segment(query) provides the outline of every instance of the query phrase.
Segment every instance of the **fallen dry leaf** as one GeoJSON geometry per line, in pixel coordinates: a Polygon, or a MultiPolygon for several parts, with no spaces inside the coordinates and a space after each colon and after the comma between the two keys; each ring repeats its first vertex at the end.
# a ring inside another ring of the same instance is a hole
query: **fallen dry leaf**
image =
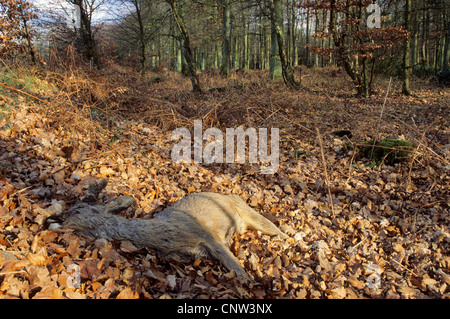
{"type": "Polygon", "coordinates": [[[44,266],[52,262],[52,258],[46,257],[41,255],[30,253],[29,252],[26,256],[27,260],[32,264],[36,266],[40,266],[42,265],[44,266]]]}
{"type": "Polygon", "coordinates": [[[139,299],[139,295],[135,292],[133,292],[131,288],[128,287],[123,290],[117,295],[116,299],[139,299]]]}

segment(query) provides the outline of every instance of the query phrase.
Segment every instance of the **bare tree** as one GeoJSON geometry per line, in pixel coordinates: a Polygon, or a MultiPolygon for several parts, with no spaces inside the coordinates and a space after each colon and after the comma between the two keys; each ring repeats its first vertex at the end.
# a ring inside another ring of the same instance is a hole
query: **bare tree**
{"type": "Polygon", "coordinates": [[[231,29],[230,25],[231,15],[231,7],[230,9],[231,4],[230,0],[222,0],[223,14],[223,28],[222,32],[223,36],[222,51],[222,57],[221,74],[225,77],[230,77],[230,51],[231,29]]]}
{"type": "Polygon", "coordinates": [[[89,60],[99,69],[101,69],[100,59],[95,39],[93,34],[92,27],[92,19],[94,12],[98,10],[101,6],[105,4],[108,0],[65,0],[69,3],[74,5],[78,7],[79,13],[80,36],[83,44],[83,49],[85,57],[89,60]]]}
{"type": "Polygon", "coordinates": [[[147,60],[149,53],[149,43],[157,37],[157,35],[161,33],[161,29],[168,15],[163,10],[159,10],[156,3],[154,1],[142,0],[122,0],[121,3],[119,16],[114,19],[117,22],[115,30],[117,30],[119,34],[114,34],[115,38],[120,38],[120,40],[126,42],[128,47],[132,51],[137,50],[140,56],[141,70],[142,77],[145,77],[147,70],[147,60]],[[123,11],[127,12],[124,16],[123,11]]]}
{"type": "Polygon", "coordinates": [[[184,20],[184,16],[177,0],[167,0],[171,7],[174,19],[179,31],[180,31],[183,41],[183,51],[184,55],[187,65],[189,77],[190,77],[194,92],[202,92],[196,72],[195,65],[192,53],[189,34],[187,30],[186,25],[184,20]]]}
{"type": "Polygon", "coordinates": [[[29,24],[32,19],[36,18],[35,8],[29,1],[21,0],[0,0],[0,57],[7,57],[14,56],[23,52],[28,51],[29,54],[33,63],[36,64],[36,55],[32,43],[33,34],[29,27],[29,24]]]}
{"type": "Polygon", "coordinates": [[[290,87],[295,88],[299,86],[294,79],[293,72],[289,58],[286,53],[284,37],[282,26],[283,22],[282,0],[270,0],[271,14],[271,19],[278,47],[278,51],[282,69],[283,79],[286,85],[290,87]]]}
{"type": "MultiPolygon", "coordinates": [[[[410,82],[410,75],[411,71],[410,64],[410,59],[411,45],[410,34],[405,39],[404,47],[403,64],[403,86],[402,90],[403,94],[407,95],[411,95],[410,82]]],[[[411,29],[411,0],[406,0],[405,11],[405,19],[404,26],[405,30],[410,31],[411,29]]]]}

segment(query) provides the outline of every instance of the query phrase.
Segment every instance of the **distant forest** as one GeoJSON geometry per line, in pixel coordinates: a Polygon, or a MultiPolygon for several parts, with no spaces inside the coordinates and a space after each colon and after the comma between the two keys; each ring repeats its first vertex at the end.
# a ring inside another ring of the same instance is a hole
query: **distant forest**
{"type": "Polygon", "coordinates": [[[374,76],[380,74],[399,76],[404,79],[404,94],[410,94],[409,81],[411,74],[423,77],[447,73],[449,66],[450,21],[449,16],[449,0],[420,1],[416,0],[397,1],[337,0],[321,1],[267,0],[261,1],[243,0],[70,0],[50,1],[52,9],[41,8],[38,2],[16,0],[1,0],[2,36],[0,42],[2,54],[13,53],[21,42],[35,62],[37,53],[42,59],[50,58],[51,49],[61,50],[70,45],[75,48],[94,66],[100,69],[111,59],[132,66],[145,77],[149,70],[167,70],[180,72],[191,78],[194,91],[201,90],[196,71],[219,70],[223,76],[228,77],[231,71],[251,69],[262,70],[269,69],[270,79],[283,78],[287,86],[296,87],[300,85],[301,75],[294,74],[301,69],[296,66],[321,67],[335,65],[343,68],[352,80],[359,94],[366,97],[370,95],[374,76]]]}

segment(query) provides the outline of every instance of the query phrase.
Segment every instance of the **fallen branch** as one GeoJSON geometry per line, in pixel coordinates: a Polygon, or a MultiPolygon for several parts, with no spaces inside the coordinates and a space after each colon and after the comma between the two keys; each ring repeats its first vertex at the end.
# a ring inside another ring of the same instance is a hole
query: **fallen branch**
{"type": "Polygon", "coordinates": [[[324,168],[325,181],[327,186],[328,191],[328,195],[331,209],[333,217],[335,217],[335,212],[334,207],[331,190],[330,183],[327,170],[327,166],[325,156],[324,154],[323,143],[319,128],[317,126],[316,129],[319,141],[322,159],[323,164],[324,168]]]}
{"type": "Polygon", "coordinates": [[[16,92],[27,96],[39,101],[46,104],[49,104],[49,102],[41,99],[33,95],[23,91],[6,85],[2,83],[0,83],[0,86],[2,86],[8,89],[16,92]]]}

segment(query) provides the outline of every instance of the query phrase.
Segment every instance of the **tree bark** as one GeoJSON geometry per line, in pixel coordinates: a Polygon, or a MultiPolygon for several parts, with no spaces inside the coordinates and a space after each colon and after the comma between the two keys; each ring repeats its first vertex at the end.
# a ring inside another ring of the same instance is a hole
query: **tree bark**
{"type": "Polygon", "coordinates": [[[230,0],[222,0],[223,12],[223,20],[222,33],[223,37],[222,42],[223,40],[222,47],[222,58],[221,71],[221,75],[225,77],[230,77],[230,46],[231,32],[230,25],[231,15],[230,0]]]}
{"type": "Polygon", "coordinates": [[[278,44],[275,27],[275,24],[272,18],[271,20],[271,43],[270,62],[270,66],[269,75],[271,80],[273,80],[282,76],[282,71],[280,59],[279,54],[278,44]]]}
{"type": "Polygon", "coordinates": [[[295,67],[298,65],[298,55],[297,34],[297,27],[296,29],[297,23],[297,16],[294,4],[294,0],[291,4],[292,8],[292,13],[291,11],[292,17],[292,24],[291,28],[292,46],[291,51],[292,49],[292,56],[291,60],[292,62],[292,66],[295,67]]]}
{"type": "Polygon", "coordinates": [[[146,47],[145,32],[144,23],[142,19],[141,10],[141,6],[139,0],[134,0],[133,2],[134,6],[135,6],[137,19],[139,27],[139,40],[141,59],[141,74],[143,78],[145,78],[146,72],[146,47]]]}
{"type": "Polygon", "coordinates": [[[81,27],[80,31],[84,47],[85,55],[88,60],[93,62],[93,63],[99,70],[101,67],[99,56],[94,38],[93,37],[91,26],[91,22],[84,6],[83,0],[73,0],[73,3],[78,6],[79,6],[80,10],[80,16],[81,20],[80,23],[81,27]]]}
{"type": "Polygon", "coordinates": [[[450,21],[448,24],[448,29],[446,39],[444,52],[443,69],[443,70],[441,71],[446,72],[450,71],[450,65],[449,67],[450,57],[450,21]]]}
{"type": "MultiPolygon", "coordinates": [[[[411,71],[410,64],[411,39],[409,34],[405,41],[404,45],[403,64],[403,86],[402,90],[403,94],[407,95],[411,95],[410,82],[410,75],[411,71]]],[[[405,9],[405,17],[404,26],[407,31],[411,32],[411,0],[406,0],[405,9]]]]}
{"type": "Polygon", "coordinates": [[[33,63],[34,64],[36,65],[37,61],[36,59],[36,55],[33,47],[30,34],[27,23],[27,20],[23,11],[23,9],[21,5],[19,7],[22,22],[24,26],[24,36],[27,42],[27,45],[30,56],[33,63]]]}
{"type": "Polygon", "coordinates": [[[180,32],[183,39],[183,51],[184,55],[187,65],[188,72],[193,88],[193,92],[202,92],[196,72],[195,66],[194,64],[192,52],[190,44],[190,40],[183,16],[180,11],[178,5],[177,0],[170,0],[169,4],[170,3],[175,22],[180,32]]]}
{"type": "Polygon", "coordinates": [[[297,88],[299,85],[295,81],[292,68],[288,60],[286,53],[284,41],[284,37],[282,27],[283,20],[282,13],[282,0],[271,0],[272,21],[274,28],[278,46],[278,50],[279,56],[281,63],[283,79],[286,85],[292,88],[297,88]]]}
{"type": "Polygon", "coordinates": [[[306,23],[306,39],[305,58],[305,65],[308,67],[310,67],[310,51],[309,47],[310,41],[310,34],[309,36],[310,30],[310,8],[307,8],[306,23]]]}

